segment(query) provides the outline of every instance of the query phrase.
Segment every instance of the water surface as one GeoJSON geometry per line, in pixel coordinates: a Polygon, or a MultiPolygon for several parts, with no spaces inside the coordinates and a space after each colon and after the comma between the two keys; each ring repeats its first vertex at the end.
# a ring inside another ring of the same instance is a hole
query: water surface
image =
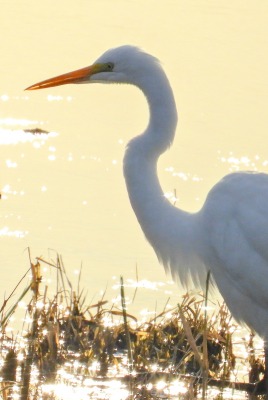
{"type": "Polygon", "coordinates": [[[145,240],[129,204],[122,174],[122,160],[126,142],[146,126],[148,115],[146,104],[139,91],[132,87],[114,86],[69,86],[29,93],[22,90],[29,85],[46,78],[91,64],[107,48],[127,43],[141,46],[161,59],[173,86],[179,109],[180,120],[177,137],[171,150],[163,156],[159,164],[159,174],[164,190],[173,202],[174,190],[176,194],[176,205],[190,211],[200,209],[210,187],[224,175],[232,170],[251,169],[267,171],[268,117],[267,111],[268,87],[267,65],[268,5],[264,2],[253,3],[203,0],[198,2],[190,1],[145,2],[141,1],[87,1],[56,3],[50,0],[39,4],[31,0],[20,2],[16,0],[12,2],[3,1],[1,5],[2,20],[0,26],[2,40],[0,72],[0,186],[2,194],[0,214],[1,266],[0,290],[2,297],[12,289],[29,266],[26,248],[30,246],[32,256],[55,257],[56,251],[62,255],[71,279],[77,279],[76,272],[83,263],[83,284],[91,297],[98,297],[101,291],[117,282],[120,275],[135,282],[137,267],[139,279],[152,283],[152,290],[139,289],[133,312],[144,308],[161,309],[171,295],[173,303],[178,300],[179,290],[167,279],[152,250],[145,240]],[[24,131],[37,127],[50,134],[33,135],[24,131]]]}

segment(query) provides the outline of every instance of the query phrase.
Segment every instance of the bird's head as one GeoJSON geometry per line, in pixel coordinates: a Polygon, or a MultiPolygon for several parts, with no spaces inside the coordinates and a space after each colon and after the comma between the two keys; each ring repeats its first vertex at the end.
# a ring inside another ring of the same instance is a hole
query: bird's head
{"type": "Polygon", "coordinates": [[[127,83],[139,85],[140,78],[150,72],[150,67],[148,71],[148,66],[152,67],[152,64],[157,64],[156,59],[138,48],[133,46],[125,45],[107,51],[90,66],[45,80],[28,87],[26,90],[34,90],[73,83],[77,84],[98,82],[103,83],[127,83]]]}

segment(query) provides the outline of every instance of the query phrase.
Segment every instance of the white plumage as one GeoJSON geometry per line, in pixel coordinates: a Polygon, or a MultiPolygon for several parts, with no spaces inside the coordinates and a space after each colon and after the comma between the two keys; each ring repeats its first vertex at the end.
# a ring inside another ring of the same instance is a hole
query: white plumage
{"type": "Polygon", "coordinates": [[[172,144],[177,123],[177,113],[173,93],[168,80],[160,64],[155,58],[133,46],[124,46],[106,51],[92,66],[41,82],[28,88],[32,90],[69,83],[125,83],[135,85],[142,90],[148,102],[150,113],[148,128],[140,135],[131,140],[128,144],[124,159],[124,174],[131,204],[146,237],[153,247],[158,257],[167,270],[171,271],[172,276],[186,284],[190,276],[194,283],[203,285],[209,269],[222,295],[235,318],[252,328],[267,341],[268,335],[268,175],[260,173],[236,173],[228,175],[212,188],[202,209],[196,213],[189,213],[172,206],[163,193],[157,175],[157,163],[159,156],[172,144]]]}

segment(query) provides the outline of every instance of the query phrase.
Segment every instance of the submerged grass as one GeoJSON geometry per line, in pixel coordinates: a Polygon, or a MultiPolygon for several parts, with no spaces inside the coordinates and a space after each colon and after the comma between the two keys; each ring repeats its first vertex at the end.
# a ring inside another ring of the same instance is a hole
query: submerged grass
{"type": "Polygon", "coordinates": [[[122,309],[114,308],[104,297],[95,304],[87,306],[86,297],[80,289],[80,281],[76,292],[66,274],[62,259],[58,256],[55,262],[48,261],[38,257],[33,263],[29,252],[31,280],[13,305],[9,305],[11,296],[4,301],[1,311],[0,361],[1,373],[1,399],[12,399],[26,400],[35,399],[65,399],[64,395],[55,394],[55,385],[65,384],[72,388],[76,386],[87,387],[94,381],[95,386],[103,386],[105,382],[118,380],[128,388],[124,395],[113,398],[131,400],[165,398],[194,399],[198,396],[204,399],[221,399],[223,389],[227,387],[253,393],[255,383],[263,372],[263,362],[255,355],[252,335],[247,345],[248,359],[249,383],[238,382],[235,378],[237,361],[233,351],[233,339],[236,326],[224,304],[209,316],[207,312],[208,296],[184,294],[180,304],[170,310],[164,310],[145,323],[139,323],[135,317],[127,313],[123,278],[121,277],[120,293],[122,309]],[[31,291],[25,318],[30,320],[25,332],[25,326],[20,336],[13,337],[8,330],[12,314],[16,312],[19,302],[31,291]],[[55,271],[57,278],[57,288],[51,299],[47,296],[48,288],[43,286],[40,268],[41,264],[50,266],[55,271]],[[217,394],[207,393],[211,386],[219,388],[217,394]],[[50,384],[51,390],[46,390],[50,384]]]}

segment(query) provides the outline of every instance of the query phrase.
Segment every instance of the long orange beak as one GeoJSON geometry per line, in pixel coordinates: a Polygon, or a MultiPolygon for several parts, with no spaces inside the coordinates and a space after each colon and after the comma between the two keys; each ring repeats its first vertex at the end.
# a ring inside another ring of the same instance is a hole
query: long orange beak
{"type": "Polygon", "coordinates": [[[102,72],[102,65],[100,64],[94,64],[94,65],[87,67],[74,71],[61,75],[45,80],[30,86],[24,90],[35,90],[52,87],[68,84],[75,83],[80,83],[84,81],[89,80],[90,76],[98,72],[102,72]]]}

